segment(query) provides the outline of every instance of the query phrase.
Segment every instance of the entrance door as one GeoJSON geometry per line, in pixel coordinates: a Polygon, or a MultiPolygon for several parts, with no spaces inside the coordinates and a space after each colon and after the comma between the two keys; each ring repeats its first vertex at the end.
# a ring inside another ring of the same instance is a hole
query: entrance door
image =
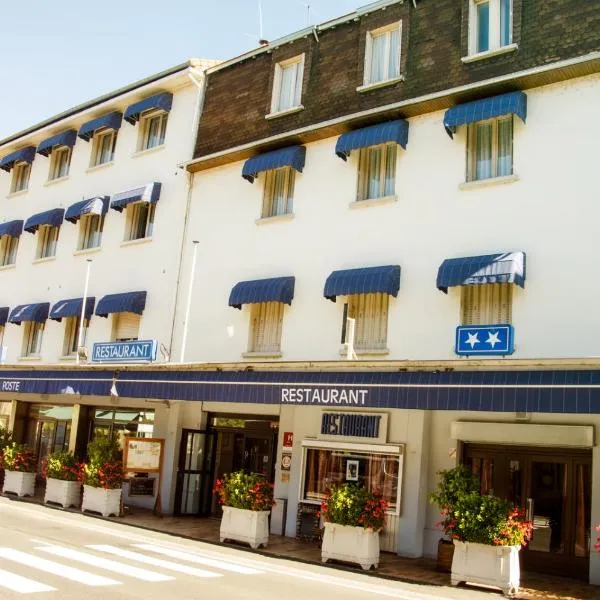
{"type": "Polygon", "coordinates": [[[184,515],[206,516],[210,513],[215,457],[215,431],[183,429],[180,449],[175,498],[175,515],[184,515]]]}

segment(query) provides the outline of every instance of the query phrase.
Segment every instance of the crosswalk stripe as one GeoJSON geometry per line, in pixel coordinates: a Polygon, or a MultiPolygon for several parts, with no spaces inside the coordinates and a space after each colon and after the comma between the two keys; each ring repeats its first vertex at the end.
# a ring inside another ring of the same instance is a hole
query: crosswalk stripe
{"type": "Polygon", "coordinates": [[[158,573],[144,569],[82,552],[59,546],[43,546],[35,549],[60,557],[65,558],[103,569],[109,570],[117,573],[138,579],[151,582],[156,582],[173,580],[174,577],[158,573]]]}
{"type": "Polygon", "coordinates": [[[183,565],[162,559],[148,556],[135,552],[126,550],[110,545],[88,545],[87,547],[95,551],[109,553],[124,558],[175,571],[198,577],[211,578],[221,577],[221,574],[195,568],[187,565],[183,565]]]}
{"type": "Polygon", "coordinates": [[[145,550],[165,555],[174,558],[217,568],[224,570],[241,574],[260,574],[261,571],[247,567],[209,558],[193,553],[189,553],[150,544],[133,544],[134,547],[145,550]]]}
{"type": "Polygon", "coordinates": [[[55,591],[57,589],[38,582],[4,570],[0,569],[0,587],[4,587],[14,592],[24,594],[55,591]]]}
{"type": "Polygon", "coordinates": [[[68,579],[90,586],[97,586],[120,585],[120,582],[51,561],[23,552],[9,548],[4,547],[0,547],[0,557],[11,561],[61,577],[68,579]]]}

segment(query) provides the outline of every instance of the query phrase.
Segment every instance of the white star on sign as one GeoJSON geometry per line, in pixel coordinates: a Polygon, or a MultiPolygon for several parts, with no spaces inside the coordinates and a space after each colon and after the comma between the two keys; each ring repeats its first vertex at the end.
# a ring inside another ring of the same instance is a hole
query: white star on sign
{"type": "Polygon", "coordinates": [[[470,344],[472,349],[474,348],[474,345],[479,343],[478,337],[478,333],[477,332],[473,334],[468,332],[467,333],[468,339],[466,340],[466,344],[470,344]]]}
{"type": "Polygon", "coordinates": [[[501,343],[501,341],[499,338],[499,332],[495,332],[495,333],[488,332],[488,338],[485,342],[490,344],[492,348],[494,348],[496,343],[501,343]]]}

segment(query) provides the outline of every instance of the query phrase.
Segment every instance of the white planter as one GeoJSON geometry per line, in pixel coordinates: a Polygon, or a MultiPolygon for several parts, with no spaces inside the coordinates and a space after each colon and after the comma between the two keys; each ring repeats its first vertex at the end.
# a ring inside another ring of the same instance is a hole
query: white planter
{"type": "Polygon", "coordinates": [[[271,511],[253,511],[226,506],[222,506],[223,512],[220,528],[220,541],[223,542],[228,539],[248,543],[253,549],[257,549],[260,545],[267,546],[269,539],[269,535],[268,518],[271,511]]]}
{"type": "Polygon", "coordinates": [[[121,498],[121,489],[109,489],[97,488],[87,485],[83,485],[84,491],[81,512],[87,511],[96,512],[105,517],[112,515],[116,516],[120,516],[121,498]]]}
{"type": "Polygon", "coordinates": [[[372,567],[378,568],[380,551],[379,532],[361,527],[347,526],[326,522],[321,551],[323,564],[332,559],[359,564],[364,570],[368,570],[372,567]]]}
{"type": "Polygon", "coordinates": [[[466,542],[455,541],[451,575],[451,583],[455,586],[462,582],[477,583],[501,588],[506,597],[518,593],[520,583],[519,546],[495,546],[466,542]]]}
{"type": "Polygon", "coordinates": [[[50,478],[46,480],[46,488],[45,492],[44,503],[52,502],[60,505],[65,508],[72,506],[78,507],[81,499],[81,484],[76,481],[66,481],[50,478]]]}
{"type": "Polygon", "coordinates": [[[5,470],[5,476],[3,488],[3,493],[12,493],[16,494],[20,497],[27,496],[34,496],[36,473],[28,473],[5,470]]]}

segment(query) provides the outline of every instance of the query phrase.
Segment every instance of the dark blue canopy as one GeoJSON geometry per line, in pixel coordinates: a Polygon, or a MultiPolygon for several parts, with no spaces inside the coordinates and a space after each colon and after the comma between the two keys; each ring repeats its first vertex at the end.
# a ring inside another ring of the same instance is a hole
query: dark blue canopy
{"type": "Polygon", "coordinates": [[[118,193],[113,195],[111,200],[110,207],[120,212],[130,203],[141,202],[155,203],[159,200],[161,189],[161,182],[153,182],[144,186],[118,193]]]}
{"type": "Polygon", "coordinates": [[[393,296],[397,296],[400,284],[400,265],[395,265],[381,266],[334,271],[327,278],[324,289],[324,297],[336,302],[336,296],[343,296],[355,294],[378,293],[385,293],[393,296]]]}
{"type": "Polygon", "coordinates": [[[34,146],[26,146],[9,154],[0,159],[0,168],[7,172],[10,172],[16,162],[23,162],[32,163],[35,157],[36,149],[34,146]]]}
{"type": "Polygon", "coordinates": [[[339,137],[337,141],[335,151],[338,156],[344,160],[346,160],[352,150],[358,149],[385,143],[394,142],[405,148],[407,144],[409,125],[407,121],[400,119],[374,125],[348,132],[339,137]]]}
{"type": "Polygon", "coordinates": [[[302,172],[305,162],[306,148],[303,146],[292,146],[257,155],[247,160],[244,164],[241,176],[252,184],[258,173],[265,171],[271,170],[287,166],[294,168],[297,172],[302,172]]]}
{"type": "Polygon", "coordinates": [[[0,236],[20,237],[23,229],[23,220],[14,220],[0,224],[0,236]]]}
{"type": "Polygon", "coordinates": [[[286,277],[281,277],[240,282],[235,285],[230,293],[229,302],[229,306],[240,309],[243,304],[259,303],[272,301],[291,304],[294,295],[295,277],[290,276],[286,277]]]}
{"type": "Polygon", "coordinates": [[[133,292],[107,295],[101,298],[96,307],[96,316],[105,317],[112,313],[129,312],[141,315],[145,307],[147,291],[137,291],[133,292]]]}
{"type": "Polygon", "coordinates": [[[55,146],[66,146],[72,148],[74,145],[76,140],[77,134],[76,130],[71,129],[48,138],[39,144],[36,152],[44,156],[49,156],[55,146]]]}
{"type": "Polygon", "coordinates": [[[48,225],[58,227],[62,224],[64,215],[64,209],[53,209],[51,210],[36,214],[27,219],[24,226],[24,230],[34,234],[41,225],[48,225]]]}
{"type": "Polygon", "coordinates": [[[43,322],[47,321],[50,303],[46,302],[47,303],[41,303],[21,305],[14,308],[10,314],[8,322],[20,325],[23,321],[43,322]]]}
{"type": "MultiPolygon", "coordinates": [[[[50,311],[49,318],[60,322],[62,318],[71,317],[80,317],[82,308],[83,298],[74,298],[72,299],[67,299],[56,302],[50,311]]],[[[95,302],[95,297],[86,297],[85,318],[89,319],[93,313],[95,302]]]]}
{"type": "Polygon", "coordinates": [[[122,113],[115,111],[87,122],[80,127],[78,135],[83,140],[88,141],[92,138],[96,130],[103,128],[115,130],[120,129],[122,120],[122,113]]]}
{"type": "Polygon", "coordinates": [[[124,114],[124,119],[134,126],[142,113],[148,110],[160,109],[166,112],[170,112],[172,104],[172,93],[168,92],[163,92],[140,101],[128,107],[124,114]]]}
{"type": "Polygon", "coordinates": [[[71,205],[67,210],[64,219],[70,222],[76,224],[79,218],[84,215],[89,214],[105,215],[108,209],[109,196],[98,196],[77,202],[71,205]]]}
{"type": "Polygon", "coordinates": [[[10,307],[4,307],[0,308],[0,326],[4,326],[7,322],[10,309],[8,308],[10,307]]]}

